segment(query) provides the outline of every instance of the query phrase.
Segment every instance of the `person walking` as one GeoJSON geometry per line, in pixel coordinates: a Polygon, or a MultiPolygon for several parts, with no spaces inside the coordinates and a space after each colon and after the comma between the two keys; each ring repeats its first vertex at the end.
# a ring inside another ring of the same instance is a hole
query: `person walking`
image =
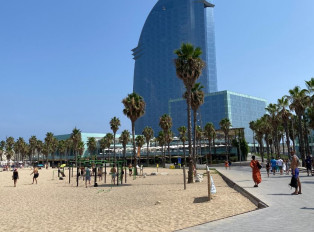
{"type": "Polygon", "coordinates": [[[259,162],[260,161],[255,160],[255,156],[253,154],[252,159],[250,165],[250,166],[252,169],[252,177],[255,184],[254,187],[258,187],[258,184],[261,183],[262,179],[261,180],[261,175],[260,170],[262,166],[261,165],[259,162]]]}
{"type": "Polygon", "coordinates": [[[129,175],[131,178],[132,174],[132,164],[130,163],[128,167],[129,169],[129,175]]]}
{"type": "Polygon", "coordinates": [[[269,177],[270,172],[270,168],[271,166],[269,160],[267,160],[266,166],[267,176],[269,177]]]}
{"type": "Polygon", "coordinates": [[[272,157],[271,161],[271,165],[272,171],[274,176],[276,171],[276,167],[277,161],[273,158],[275,157],[272,157]]]}
{"type": "Polygon", "coordinates": [[[14,187],[16,187],[17,179],[19,179],[19,175],[16,167],[13,172],[12,180],[14,180],[14,187]]]}
{"type": "Polygon", "coordinates": [[[34,174],[33,175],[33,180],[32,184],[34,184],[34,180],[35,181],[37,185],[37,179],[39,175],[39,173],[37,167],[34,167],[33,171],[30,175],[34,174]]]}
{"type": "Polygon", "coordinates": [[[103,168],[101,167],[98,168],[98,173],[99,181],[103,180],[102,179],[103,172],[103,168]]]}
{"type": "Polygon", "coordinates": [[[294,192],[291,194],[294,195],[302,194],[301,188],[301,184],[299,176],[299,168],[298,170],[299,162],[299,158],[295,155],[293,155],[291,165],[291,171],[294,178],[296,179],[297,183],[297,187],[296,187],[294,192]]]}
{"type": "Polygon", "coordinates": [[[87,167],[85,171],[85,184],[87,189],[87,183],[88,181],[90,186],[91,184],[90,182],[91,178],[91,172],[89,168],[87,167]]]}
{"type": "Polygon", "coordinates": [[[311,156],[308,155],[305,161],[306,166],[307,170],[307,173],[309,177],[311,173],[312,176],[312,160],[311,156]]]}
{"type": "Polygon", "coordinates": [[[115,185],[115,182],[117,171],[115,167],[115,166],[114,164],[110,171],[110,173],[112,177],[111,184],[113,182],[115,185]]]}
{"type": "Polygon", "coordinates": [[[280,172],[280,175],[283,175],[283,160],[279,157],[277,161],[278,168],[280,172]]]}

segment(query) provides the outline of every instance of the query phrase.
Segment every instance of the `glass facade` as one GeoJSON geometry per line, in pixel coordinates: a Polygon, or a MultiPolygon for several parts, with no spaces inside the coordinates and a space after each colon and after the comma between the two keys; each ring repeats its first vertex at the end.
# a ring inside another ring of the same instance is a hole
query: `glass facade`
{"type": "MultiPolygon", "coordinates": [[[[229,118],[233,128],[245,128],[245,135],[246,139],[249,143],[253,143],[253,134],[249,126],[249,122],[257,119],[261,117],[265,114],[266,100],[253,97],[228,91],[223,91],[205,95],[204,104],[201,106],[197,115],[197,124],[203,128],[207,122],[212,122],[217,130],[220,128],[219,123],[223,118],[229,118]]],[[[187,121],[186,100],[181,98],[182,99],[170,100],[169,103],[169,110],[170,114],[173,119],[173,130],[177,135],[177,128],[183,125],[187,127],[187,121]]]]}
{"type": "Polygon", "coordinates": [[[175,56],[174,51],[180,47],[182,43],[190,43],[197,47],[201,48],[203,52],[202,59],[206,62],[206,66],[199,80],[205,88],[202,90],[206,93],[212,93],[217,91],[216,57],[215,52],[215,36],[213,10],[213,5],[208,1],[182,0],[159,0],[153,8],[148,17],[144,25],[139,41],[138,46],[132,50],[135,62],[134,79],[133,91],[137,93],[143,97],[146,103],[146,112],[144,116],[136,121],[135,128],[137,134],[141,134],[145,126],[151,126],[156,133],[160,130],[159,123],[159,119],[163,114],[168,113],[168,104],[170,99],[174,99],[181,98],[185,90],[183,83],[176,75],[174,63],[175,56]]]}

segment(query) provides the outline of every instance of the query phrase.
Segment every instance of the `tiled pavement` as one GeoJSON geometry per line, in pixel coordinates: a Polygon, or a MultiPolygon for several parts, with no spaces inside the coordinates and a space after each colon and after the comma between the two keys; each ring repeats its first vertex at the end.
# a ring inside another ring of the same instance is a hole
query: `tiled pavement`
{"type": "Polygon", "coordinates": [[[291,175],[281,175],[277,174],[273,177],[272,173],[268,179],[265,169],[262,170],[262,182],[258,188],[252,188],[254,184],[252,180],[251,168],[246,166],[234,167],[230,170],[226,170],[222,167],[218,167],[217,170],[237,184],[258,198],[269,206],[269,207],[244,214],[216,221],[181,230],[183,232],[219,231],[238,232],[255,231],[275,231],[314,232],[314,176],[310,176],[308,177],[306,173],[301,173],[300,177],[302,188],[302,195],[291,195],[294,189],[290,189],[289,182],[290,184],[291,175]]]}

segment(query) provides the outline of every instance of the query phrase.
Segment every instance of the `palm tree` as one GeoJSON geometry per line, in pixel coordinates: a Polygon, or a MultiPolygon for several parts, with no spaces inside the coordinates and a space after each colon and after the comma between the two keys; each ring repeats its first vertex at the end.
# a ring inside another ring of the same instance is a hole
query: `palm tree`
{"type": "Polygon", "coordinates": [[[269,119],[272,129],[272,137],[274,141],[275,151],[277,158],[278,158],[280,151],[280,146],[279,148],[280,141],[278,133],[278,129],[280,124],[279,109],[278,105],[274,104],[269,104],[266,108],[270,116],[269,119]]]}
{"type": "Polygon", "coordinates": [[[146,126],[143,131],[142,133],[144,136],[146,141],[147,147],[147,168],[149,165],[149,151],[150,141],[153,137],[154,136],[154,132],[152,128],[147,126],[146,126]]]}
{"type": "Polygon", "coordinates": [[[187,139],[186,134],[187,128],[184,126],[182,126],[178,128],[180,141],[183,143],[184,160],[184,162],[185,166],[186,164],[186,158],[185,147],[185,143],[187,139]]]}
{"type": "Polygon", "coordinates": [[[111,145],[113,142],[114,138],[113,134],[109,133],[108,133],[104,136],[105,140],[105,146],[108,150],[108,159],[110,162],[110,150],[109,150],[111,145]]]}
{"type": "Polygon", "coordinates": [[[31,155],[30,161],[31,163],[34,156],[34,154],[36,150],[37,139],[36,136],[31,136],[29,140],[29,146],[31,155]]]}
{"type": "Polygon", "coordinates": [[[20,136],[16,142],[15,142],[13,146],[14,150],[17,155],[17,156],[15,160],[19,160],[20,162],[21,158],[21,155],[23,147],[25,143],[24,139],[21,137],[20,136]]]}
{"type": "Polygon", "coordinates": [[[191,94],[192,88],[199,77],[200,76],[205,65],[204,61],[200,57],[202,53],[201,49],[198,47],[196,48],[192,45],[188,43],[183,43],[180,49],[176,50],[175,53],[178,57],[174,60],[175,64],[177,77],[182,80],[186,88],[187,94],[187,107],[188,129],[189,153],[190,161],[188,179],[188,183],[193,183],[193,169],[194,163],[191,152],[192,150],[192,142],[191,137],[192,139],[191,133],[192,129],[191,124],[191,94]]]}
{"type": "Polygon", "coordinates": [[[135,140],[137,148],[138,148],[138,154],[140,158],[140,151],[141,149],[145,143],[145,137],[142,135],[138,135],[135,140]]]}
{"type": "Polygon", "coordinates": [[[128,143],[130,140],[130,134],[128,130],[123,130],[120,136],[119,140],[123,147],[123,152],[125,167],[126,165],[126,147],[128,143]]]}
{"type": "Polygon", "coordinates": [[[222,119],[219,123],[220,126],[222,131],[223,131],[225,136],[226,152],[226,158],[228,162],[229,159],[229,147],[228,149],[229,143],[229,135],[230,127],[232,126],[230,120],[227,118],[223,118],[225,119],[222,119]]]}
{"type": "Polygon", "coordinates": [[[61,140],[59,141],[58,142],[58,150],[61,161],[61,165],[62,163],[62,157],[64,158],[66,150],[67,150],[66,143],[66,141],[65,140],[61,140]]]}
{"type": "Polygon", "coordinates": [[[24,161],[24,159],[29,153],[29,149],[30,151],[29,146],[26,142],[23,144],[23,146],[21,151],[22,161],[24,161]]]}
{"type": "Polygon", "coordinates": [[[15,141],[14,143],[14,139],[13,137],[9,137],[7,138],[6,139],[5,147],[6,151],[6,156],[8,164],[9,165],[10,165],[9,162],[13,155],[14,155],[14,151],[13,148],[15,141]]]}
{"type": "MultiPolygon", "coordinates": [[[[198,155],[198,150],[196,150],[195,155],[196,153],[197,159],[202,156],[201,151],[202,144],[201,143],[203,137],[203,133],[204,133],[201,127],[197,125],[196,128],[196,148],[199,147],[200,147],[200,152],[198,155]]],[[[202,159],[201,157],[200,162],[202,159]]]]}
{"type": "MultiPolygon", "coordinates": [[[[216,133],[213,123],[209,122],[211,123],[207,123],[204,128],[205,136],[207,137],[209,144],[209,148],[210,160],[210,164],[212,164],[212,159],[211,146],[211,142],[215,137],[216,133]]],[[[208,160],[206,155],[206,162],[208,166],[208,160]]]]}
{"type": "Polygon", "coordinates": [[[97,151],[97,146],[96,139],[93,137],[89,137],[87,143],[88,150],[90,153],[90,157],[93,157],[95,154],[96,149],[97,151]]]}
{"type": "Polygon", "coordinates": [[[121,126],[119,118],[114,117],[114,118],[111,119],[110,124],[111,129],[113,132],[114,138],[113,142],[114,140],[114,160],[116,163],[116,157],[115,144],[115,140],[116,132],[118,131],[120,124],[121,126]]]}
{"type": "Polygon", "coordinates": [[[158,134],[157,138],[156,138],[158,142],[159,146],[163,147],[162,148],[162,154],[163,166],[165,166],[165,160],[164,145],[166,144],[164,132],[162,131],[161,130],[158,134]]]}
{"type": "MultiPolygon", "coordinates": [[[[172,119],[170,115],[166,114],[165,114],[160,117],[159,125],[161,128],[163,130],[166,142],[169,140],[170,133],[169,132],[172,126],[172,119]]],[[[171,164],[170,144],[169,142],[168,145],[168,154],[170,161],[171,164]]]]}
{"type": "Polygon", "coordinates": [[[71,152],[73,148],[73,142],[71,138],[70,138],[66,140],[66,145],[65,143],[66,147],[66,157],[68,164],[69,162],[69,153],[71,156],[71,152]]]}
{"type": "Polygon", "coordinates": [[[99,144],[100,148],[102,151],[103,156],[103,160],[105,160],[105,150],[107,147],[106,140],[105,136],[99,140],[99,144]]]}
{"type": "Polygon", "coordinates": [[[304,115],[307,104],[307,102],[308,96],[306,95],[308,91],[304,89],[301,90],[297,85],[294,89],[289,90],[289,94],[291,95],[286,97],[290,100],[290,110],[296,111],[295,112],[298,118],[298,122],[299,142],[299,150],[301,155],[302,161],[302,166],[306,165],[305,164],[304,142],[304,140],[302,122],[302,118],[304,115]]]}
{"type": "MultiPolygon", "coordinates": [[[[71,138],[72,142],[73,150],[75,154],[75,159],[76,167],[79,167],[77,166],[78,164],[78,158],[79,144],[81,141],[81,131],[75,127],[72,131],[70,138],[71,138]]],[[[78,173],[78,168],[77,171],[78,173]]]]}
{"type": "Polygon", "coordinates": [[[0,154],[1,156],[0,157],[2,162],[3,158],[4,157],[2,157],[4,153],[5,143],[6,142],[2,140],[0,143],[0,154]]]}
{"type": "Polygon", "coordinates": [[[287,97],[283,97],[277,100],[279,101],[277,102],[279,109],[279,113],[281,117],[282,121],[286,136],[286,143],[288,151],[288,155],[290,155],[290,145],[289,134],[288,123],[290,120],[291,113],[286,109],[289,105],[289,101],[287,97]]]}
{"type": "Polygon", "coordinates": [[[48,158],[49,154],[51,154],[53,150],[53,146],[54,140],[53,142],[54,138],[54,134],[52,132],[48,132],[47,131],[46,136],[44,140],[45,140],[45,145],[46,145],[45,149],[46,155],[46,162],[48,165],[48,158]],[[48,151],[48,155],[47,153],[48,151]]]}
{"type": "Polygon", "coordinates": [[[39,163],[39,158],[42,151],[43,143],[41,140],[37,140],[36,147],[38,157],[38,161],[39,163]]]}
{"type": "Polygon", "coordinates": [[[145,111],[145,107],[146,105],[144,99],[139,95],[135,93],[132,93],[122,100],[122,102],[124,106],[123,113],[131,120],[132,128],[132,137],[133,149],[134,163],[134,167],[138,166],[137,165],[137,162],[135,148],[135,123],[137,119],[144,115],[145,111]]]}
{"type": "Polygon", "coordinates": [[[253,133],[253,139],[254,153],[256,153],[255,138],[255,134],[256,126],[255,121],[251,121],[249,124],[249,126],[253,133]]]}
{"type": "Polygon", "coordinates": [[[170,130],[169,129],[166,133],[165,138],[165,142],[167,143],[168,149],[168,153],[170,161],[171,164],[171,158],[170,147],[170,143],[172,142],[174,135],[172,131],[170,130]]]}
{"type": "MultiPolygon", "coordinates": [[[[191,107],[193,111],[193,155],[194,161],[195,163],[196,155],[196,142],[197,124],[196,126],[197,118],[197,112],[199,108],[204,102],[204,92],[201,90],[205,87],[199,83],[195,83],[191,90],[191,107]]],[[[184,94],[184,98],[188,99],[187,98],[188,93],[187,92],[184,94]]]]}

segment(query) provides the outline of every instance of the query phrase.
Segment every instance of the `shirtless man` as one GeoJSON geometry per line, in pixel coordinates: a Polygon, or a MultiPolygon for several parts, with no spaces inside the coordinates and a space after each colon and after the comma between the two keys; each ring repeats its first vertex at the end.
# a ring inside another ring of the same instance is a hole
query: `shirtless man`
{"type": "Polygon", "coordinates": [[[30,175],[34,174],[33,179],[33,183],[31,184],[34,184],[34,180],[35,181],[37,185],[37,179],[39,175],[38,170],[35,166],[33,170],[33,171],[30,175]]]}

